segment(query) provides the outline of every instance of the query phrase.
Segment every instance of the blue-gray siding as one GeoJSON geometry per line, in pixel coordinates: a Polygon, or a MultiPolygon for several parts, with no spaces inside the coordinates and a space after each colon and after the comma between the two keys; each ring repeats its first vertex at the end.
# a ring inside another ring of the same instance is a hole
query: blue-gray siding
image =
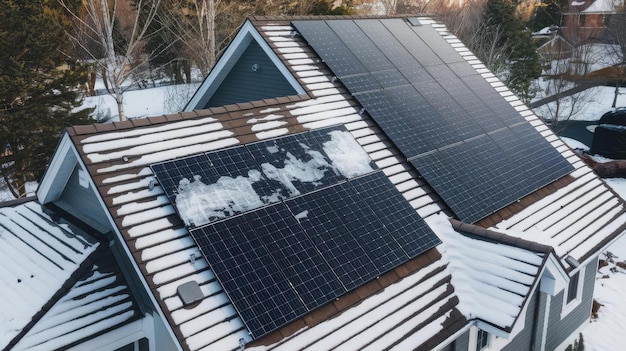
{"type": "Polygon", "coordinates": [[[548,327],[548,337],[546,343],[546,350],[553,350],[567,338],[583,324],[587,322],[590,316],[593,297],[595,279],[597,263],[597,258],[581,270],[581,277],[584,277],[584,284],[582,294],[582,301],[577,307],[561,320],[560,314],[561,314],[563,299],[563,291],[552,298],[550,312],[550,319],[548,327]]]}
{"type": "Polygon", "coordinates": [[[104,233],[110,230],[110,224],[101,204],[96,196],[94,189],[90,185],[86,188],[79,184],[79,172],[78,167],[75,167],[59,199],[55,201],[55,204],[66,211],[74,215],[84,222],[104,233]]]}
{"type": "Polygon", "coordinates": [[[256,41],[252,41],[204,107],[214,107],[243,102],[255,101],[265,99],[293,95],[297,94],[296,90],[291,86],[278,69],[262,49],[256,41]],[[252,65],[258,65],[259,70],[253,72],[252,65]]]}
{"type": "MultiPolygon", "coordinates": [[[[590,315],[595,279],[595,274],[597,262],[594,260],[581,270],[581,277],[584,277],[582,300],[578,306],[561,320],[564,292],[560,292],[555,296],[551,297],[549,319],[545,350],[553,350],[565,340],[584,323],[586,323],[590,315]]],[[[505,351],[524,351],[533,350],[532,345],[534,339],[534,350],[540,350],[543,331],[543,325],[547,300],[547,295],[536,290],[531,297],[525,318],[525,328],[507,345],[502,349],[505,351]]]]}
{"type": "Polygon", "coordinates": [[[535,344],[535,350],[539,350],[542,334],[542,328],[541,326],[543,322],[546,303],[546,296],[544,293],[540,293],[537,288],[530,299],[526,315],[519,318],[525,318],[525,328],[503,348],[503,351],[525,351],[532,350],[532,344],[535,344]],[[537,317],[537,321],[535,324],[535,315],[537,317]]]}

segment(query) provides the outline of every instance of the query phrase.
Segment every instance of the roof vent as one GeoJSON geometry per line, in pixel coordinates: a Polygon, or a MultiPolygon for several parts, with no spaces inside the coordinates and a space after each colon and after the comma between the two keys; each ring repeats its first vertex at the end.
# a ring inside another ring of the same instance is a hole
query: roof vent
{"type": "Polygon", "coordinates": [[[576,268],[580,266],[580,263],[575,258],[570,255],[567,255],[564,260],[568,263],[571,267],[576,268]]]}
{"type": "Polygon", "coordinates": [[[204,296],[200,288],[200,287],[196,281],[189,281],[189,282],[179,285],[177,289],[177,293],[180,298],[185,306],[192,304],[204,298],[204,296]]]}
{"type": "Polygon", "coordinates": [[[408,18],[408,22],[413,26],[422,26],[422,25],[419,19],[417,18],[408,18]]]}

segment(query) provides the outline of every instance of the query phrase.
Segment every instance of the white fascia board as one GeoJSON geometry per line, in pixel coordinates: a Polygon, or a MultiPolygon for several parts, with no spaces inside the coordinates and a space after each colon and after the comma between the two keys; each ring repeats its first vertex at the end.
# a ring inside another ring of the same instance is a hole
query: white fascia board
{"type": "Polygon", "coordinates": [[[252,24],[249,19],[242,26],[238,33],[222,55],[219,60],[211,70],[206,78],[185,107],[184,111],[189,112],[203,107],[214,93],[248,46],[254,40],[261,47],[264,52],[298,94],[304,94],[305,91],[295,78],[252,24]]]}
{"type": "MultiPolygon", "coordinates": [[[[153,293],[143,274],[115,222],[102,198],[97,190],[96,184],[94,182],[91,176],[89,178],[89,184],[96,194],[96,197],[105,213],[107,218],[116,237],[120,241],[122,249],[127,256],[141,283],[158,315],[162,320],[164,325],[170,336],[176,345],[178,351],[184,351],[180,341],[177,337],[172,328],[161,307],[153,293]]],[[[76,160],[82,169],[86,169],[81,158],[80,157],[76,160]]]]}
{"type": "Polygon", "coordinates": [[[489,333],[505,339],[509,339],[510,338],[510,334],[503,330],[481,320],[476,320],[476,327],[489,333]]]}
{"type": "Polygon", "coordinates": [[[562,265],[552,252],[550,253],[541,272],[541,281],[540,290],[552,296],[556,295],[559,291],[563,290],[569,281],[569,276],[562,265]]]}
{"type": "Polygon", "coordinates": [[[64,132],[62,137],[38,187],[36,194],[38,199],[41,204],[45,204],[55,200],[60,196],[68,181],[79,157],[77,151],[74,146],[68,133],[64,132]]]}

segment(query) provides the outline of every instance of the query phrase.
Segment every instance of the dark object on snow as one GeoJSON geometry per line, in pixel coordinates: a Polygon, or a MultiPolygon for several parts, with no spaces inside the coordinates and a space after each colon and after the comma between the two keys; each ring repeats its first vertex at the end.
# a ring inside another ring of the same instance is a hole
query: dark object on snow
{"type": "Polygon", "coordinates": [[[613,125],[626,126],[626,107],[620,107],[615,109],[615,111],[610,111],[605,113],[600,119],[598,123],[601,124],[609,124],[613,125]]]}
{"type": "Polygon", "coordinates": [[[610,111],[604,114],[599,121],[599,124],[595,130],[590,152],[614,159],[626,159],[626,107],[620,107],[614,111],[610,111]]]}

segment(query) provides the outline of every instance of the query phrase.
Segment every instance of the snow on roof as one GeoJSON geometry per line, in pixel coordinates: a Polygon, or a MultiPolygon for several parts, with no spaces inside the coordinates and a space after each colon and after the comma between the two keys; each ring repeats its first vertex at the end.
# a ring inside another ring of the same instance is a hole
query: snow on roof
{"type": "MultiPolygon", "coordinates": [[[[333,80],[327,69],[310,50],[306,50],[300,37],[291,38],[284,24],[269,21],[258,21],[264,24],[261,35],[269,41],[281,39],[282,46],[273,48],[309,94],[268,100],[114,124],[110,126],[75,127],[69,130],[83,160],[92,175],[122,234],[134,252],[155,295],[175,332],[190,350],[238,348],[240,338],[250,340],[245,328],[194,242],[158,184],[150,191],[150,180],[156,180],[149,167],[152,163],[251,142],[286,133],[293,133],[330,126],[344,125],[352,137],[346,139],[337,134],[325,151],[338,160],[351,160],[348,167],[337,172],[357,172],[364,155],[340,153],[346,141],[354,138],[376,164],[419,210],[423,207],[425,215],[439,208],[429,193],[421,190],[422,182],[411,175],[409,166],[368,116],[359,114],[359,107],[339,82],[333,80]],[[176,293],[178,285],[193,280],[197,281],[206,298],[193,308],[185,308],[176,293]],[[188,257],[193,254],[196,258],[193,265],[188,257]]],[[[430,284],[435,290],[411,310],[389,311],[391,318],[401,319],[411,315],[424,321],[425,330],[409,339],[429,340],[438,334],[449,336],[451,324],[458,330],[463,324],[453,322],[464,318],[453,308],[457,301],[446,277],[445,265],[437,253],[431,267],[441,270],[435,278],[429,277],[423,287],[412,287],[421,291],[430,284]],[[419,306],[431,302],[445,309],[420,312],[419,306]],[[439,288],[449,292],[441,295],[439,288]]],[[[384,304],[392,300],[401,305],[411,294],[392,295],[385,292],[369,303],[384,304]]],[[[340,299],[344,309],[367,295],[366,289],[340,299]]],[[[385,286],[399,280],[403,284],[411,284],[400,279],[410,269],[402,268],[399,274],[394,272],[385,286]]],[[[366,333],[376,339],[389,331],[373,325],[366,333]]],[[[313,331],[298,334],[297,343],[306,342],[311,336],[323,334],[313,331]]],[[[369,318],[365,310],[355,313],[362,314],[361,321],[369,318]]]]}
{"type": "Polygon", "coordinates": [[[442,253],[450,263],[449,267],[452,274],[452,283],[461,298],[458,308],[469,319],[478,318],[493,324],[504,330],[510,330],[521,312],[525,302],[537,280],[546,255],[550,252],[548,247],[540,247],[544,251],[533,251],[496,240],[498,233],[490,233],[479,227],[455,221],[451,224],[446,216],[429,216],[429,225],[438,228],[437,232],[444,243],[442,253]],[[492,237],[485,237],[489,233],[492,237]]]}
{"type": "MultiPolygon", "coordinates": [[[[276,136],[342,124],[421,216],[427,220],[442,213],[449,214],[445,205],[366,113],[360,114],[361,108],[350,94],[299,36],[291,36],[291,27],[286,19],[253,17],[251,22],[308,94],[279,98],[105,125],[72,127],[68,131],[104,202],[172,328],[185,348],[191,350],[238,349],[240,339],[250,340],[248,333],[196,244],[158,184],[149,166],[153,163],[253,142],[276,136]],[[185,307],[176,293],[177,286],[193,280],[197,282],[206,298],[194,307],[185,307]]],[[[407,343],[413,345],[435,345],[464,326],[465,320],[456,307],[460,297],[450,283],[449,262],[434,249],[427,255],[429,263],[408,263],[382,278],[355,291],[256,342],[256,347],[272,349],[296,349],[303,345],[315,345],[314,349],[352,346],[362,338],[369,338],[373,349],[394,343],[400,349],[407,343]],[[370,312],[383,310],[387,313],[383,323],[372,322],[370,312]],[[435,274],[421,279],[430,268],[435,274]],[[428,308],[422,312],[421,307],[439,306],[439,310],[428,308]],[[397,293],[403,289],[410,289],[410,294],[397,293]],[[394,322],[407,321],[396,329],[394,322]]],[[[530,240],[553,246],[558,254],[570,253],[581,259],[596,252],[597,246],[617,235],[616,229],[626,220],[622,204],[606,192],[607,188],[550,130],[453,36],[437,23],[423,21],[422,25],[431,25],[528,121],[575,166],[576,170],[570,175],[479,222],[480,226],[511,230],[530,240]]],[[[515,311],[505,315],[483,316],[507,325],[515,311]]],[[[501,281],[512,285],[519,292],[510,298],[516,301],[523,292],[518,282],[501,281]]],[[[511,263],[509,258],[500,257],[501,262],[511,263]]],[[[526,267],[532,273],[532,264],[526,267]]]]}
{"type": "Polygon", "coordinates": [[[26,328],[35,322],[40,312],[63,287],[90,254],[98,247],[98,243],[86,234],[67,223],[58,223],[46,213],[37,202],[31,201],[12,207],[0,207],[0,281],[3,288],[0,303],[0,347],[4,348],[26,328]]]}
{"type": "Polygon", "coordinates": [[[581,13],[613,13],[616,11],[616,7],[622,4],[615,0],[596,0],[588,7],[581,13]]]}
{"type": "Polygon", "coordinates": [[[55,303],[19,341],[11,350],[57,350],[94,337],[128,322],[139,316],[138,306],[133,298],[125,280],[109,248],[99,249],[99,253],[91,266],[73,285],[66,294],[55,303]]]}

